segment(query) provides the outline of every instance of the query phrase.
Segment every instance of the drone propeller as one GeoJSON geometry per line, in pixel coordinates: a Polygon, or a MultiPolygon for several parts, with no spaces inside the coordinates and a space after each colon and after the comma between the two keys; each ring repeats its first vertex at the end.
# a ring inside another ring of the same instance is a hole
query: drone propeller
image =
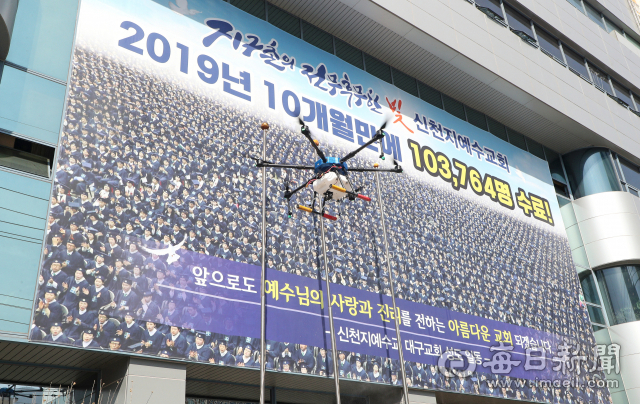
{"type": "Polygon", "coordinates": [[[310,142],[312,146],[315,150],[321,160],[325,163],[327,162],[327,159],[322,151],[319,149],[317,141],[312,138],[311,135],[310,131],[308,127],[302,119],[301,117],[298,117],[298,120],[301,126],[301,132],[310,142]]]}
{"type": "Polygon", "coordinates": [[[380,127],[378,131],[381,131],[385,129],[388,122],[389,122],[390,118],[387,118],[380,127]]]}
{"type": "Polygon", "coordinates": [[[384,168],[380,168],[378,167],[378,163],[374,164],[374,168],[350,168],[349,171],[352,172],[383,172],[402,173],[404,169],[400,166],[398,161],[394,159],[393,161],[394,167],[390,169],[384,168]]]}
{"type": "MultiPolygon", "coordinates": [[[[384,154],[382,142],[382,138],[381,137],[379,146],[380,150],[380,154],[379,158],[382,160],[385,160],[385,156],[384,154]]],[[[387,118],[383,123],[377,133],[382,133],[390,119],[391,118],[387,118]]]]}
{"type": "MultiPolygon", "coordinates": [[[[358,148],[341,158],[340,161],[342,163],[352,158],[361,151],[370,145],[378,141],[382,142],[385,135],[384,129],[389,121],[389,119],[386,119],[370,140],[358,148]]],[[[380,146],[381,154],[381,158],[384,159],[384,154],[382,150],[382,143],[380,146]]]]}

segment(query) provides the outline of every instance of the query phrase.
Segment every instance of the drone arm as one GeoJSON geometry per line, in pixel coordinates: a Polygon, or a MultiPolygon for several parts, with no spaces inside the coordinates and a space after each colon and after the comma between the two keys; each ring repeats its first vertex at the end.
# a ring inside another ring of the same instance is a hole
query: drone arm
{"type": "Polygon", "coordinates": [[[305,182],[303,184],[292,191],[285,191],[284,197],[287,199],[288,199],[294,194],[298,192],[304,188],[309,184],[305,182]]]}
{"type": "Polygon", "coordinates": [[[340,163],[345,162],[350,159],[352,158],[358,153],[370,145],[376,142],[376,141],[380,141],[384,136],[384,132],[380,131],[379,131],[367,142],[358,148],[341,158],[340,163]]]}
{"type": "Polygon", "coordinates": [[[316,168],[313,166],[296,165],[286,164],[280,164],[263,161],[259,161],[256,163],[256,167],[278,168],[288,168],[304,170],[313,170],[316,168]]]}
{"type": "Polygon", "coordinates": [[[325,163],[327,162],[326,156],[324,154],[320,149],[311,136],[310,132],[307,126],[305,125],[301,128],[301,132],[309,141],[322,161],[325,163]]]}
{"type": "Polygon", "coordinates": [[[390,169],[367,168],[350,168],[349,171],[352,172],[387,172],[398,173],[402,173],[403,171],[402,167],[398,166],[397,167],[390,169]]]}

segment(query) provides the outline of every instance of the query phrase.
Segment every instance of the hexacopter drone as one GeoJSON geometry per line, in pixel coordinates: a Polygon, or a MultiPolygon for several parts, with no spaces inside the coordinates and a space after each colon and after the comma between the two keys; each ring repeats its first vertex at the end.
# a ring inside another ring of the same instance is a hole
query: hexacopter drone
{"type": "MultiPolygon", "coordinates": [[[[311,185],[313,189],[313,199],[310,206],[298,205],[297,208],[303,211],[321,216],[331,220],[337,220],[337,217],[325,213],[325,205],[327,201],[337,201],[347,197],[351,202],[357,198],[367,201],[372,200],[368,197],[359,193],[362,187],[354,188],[349,178],[349,172],[387,172],[400,173],[404,171],[397,161],[393,160],[394,168],[388,169],[378,169],[378,163],[374,163],[374,168],[348,168],[347,161],[375,142],[380,142],[380,159],[385,159],[382,147],[382,142],[386,134],[384,130],[388,122],[384,122],[371,139],[356,149],[341,158],[335,157],[326,157],[319,147],[319,141],[312,138],[310,130],[303,120],[298,118],[301,128],[301,132],[309,141],[319,157],[313,166],[275,163],[251,156],[256,162],[256,167],[281,168],[287,168],[299,170],[314,170],[314,175],[310,179],[291,191],[289,179],[285,180],[285,189],[284,196],[289,206],[289,216],[291,216],[290,199],[294,194],[311,185]],[[315,210],[316,201],[321,198],[321,206],[320,211],[315,210]]],[[[268,123],[263,123],[260,127],[264,130],[269,128],[268,123]]]]}

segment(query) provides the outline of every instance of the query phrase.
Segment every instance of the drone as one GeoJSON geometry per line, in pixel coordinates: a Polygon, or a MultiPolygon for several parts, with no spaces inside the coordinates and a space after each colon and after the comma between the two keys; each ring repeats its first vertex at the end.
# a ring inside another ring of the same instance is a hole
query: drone
{"type": "MultiPolygon", "coordinates": [[[[360,193],[362,187],[355,188],[349,177],[349,172],[383,172],[402,173],[403,169],[394,158],[394,168],[388,169],[380,169],[378,163],[374,163],[374,168],[351,168],[347,165],[347,161],[372,144],[379,142],[381,160],[385,159],[382,143],[386,134],[384,130],[388,121],[384,122],[371,139],[343,157],[327,157],[319,147],[320,142],[312,137],[309,128],[302,119],[298,118],[302,135],[309,141],[319,158],[313,166],[275,163],[251,156],[248,157],[256,161],[256,167],[295,169],[296,170],[313,170],[313,176],[297,188],[292,189],[287,176],[284,182],[284,197],[287,201],[288,207],[288,217],[292,216],[290,204],[290,200],[293,195],[307,187],[311,186],[313,190],[313,198],[309,206],[299,204],[297,208],[302,211],[321,216],[334,222],[338,218],[325,212],[326,203],[330,201],[339,201],[346,197],[350,202],[359,199],[370,202],[371,198],[360,193]],[[320,209],[316,210],[316,201],[320,201],[320,209]]],[[[266,130],[270,128],[266,122],[261,125],[261,129],[266,130]]]]}

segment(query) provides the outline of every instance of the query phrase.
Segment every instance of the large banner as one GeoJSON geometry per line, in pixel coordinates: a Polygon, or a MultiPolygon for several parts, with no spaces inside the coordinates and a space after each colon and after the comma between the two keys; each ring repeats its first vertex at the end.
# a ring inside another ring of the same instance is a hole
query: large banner
{"type": "Polygon", "coordinates": [[[61,139],[31,339],[51,343],[210,363],[219,366],[259,367],[261,253],[266,247],[266,366],[269,371],[294,372],[325,377],[333,376],[333,349],[337,350],[339,377],[364,381],[547,402],[607,400],[610,392],[591,383],[603,377],[599,370],[587,311],[579,302],[580,289],[547,163],[222,1],[83,0],[81,8],[65,124],[61,139]],[[266,161],[312,166],[318,158],[296,121],[301,117],[326,155],[340,157],[366,143],[387,120],[385,140],[370,146],[348,162],[350,168],[391,169],[397,163],[404,172],[348,172],[349,184],[372,200],[326,202],[327,213],[338,218],[334,222],[295,208],[314,205],[311,185],[286,201],[284,191],[311,183],[312,171],[267,167],[265,178],[255,163],[263,148],[262,122],[267,122],[266,161]],[[267,186],[266,239],[262,239],[262,182],[267,186]],[[332,305],[337,347],[331,346],[328,306],[332,305]],[[326,236],[322,241],[319,220],[325,220],[326,236]],[[325,277],[331,281],[331,297],[326,294],[325,277]],[[399,349],[403,349],[405,364],[399,362],[399,349]],[[400,321],[400,340],[394,327],[400,321]]]}

